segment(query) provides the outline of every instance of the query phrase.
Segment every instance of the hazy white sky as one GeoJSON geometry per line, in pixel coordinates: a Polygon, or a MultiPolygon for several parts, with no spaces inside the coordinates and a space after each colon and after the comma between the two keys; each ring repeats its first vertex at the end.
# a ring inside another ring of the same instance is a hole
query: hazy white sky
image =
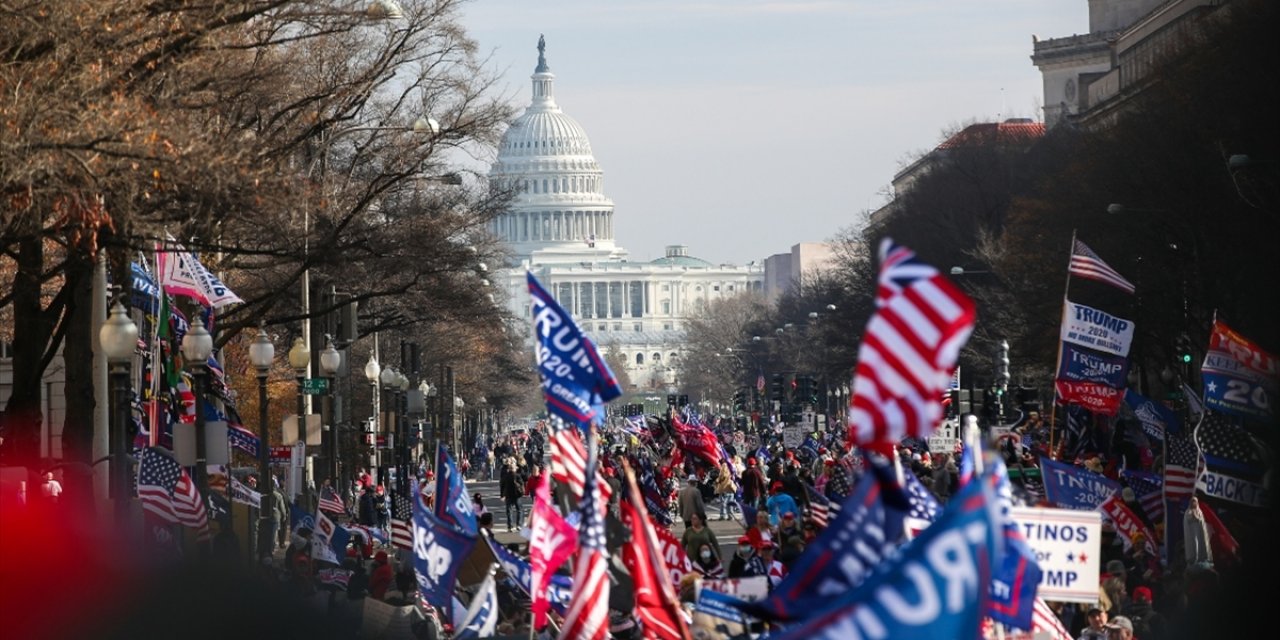
{"type": "Polygon", "coordinates": [[[661,257],[665,244],[688,244],[691,254],[715,262],[744,263],[788,250],[794,243],[825,240],[881,204],[894,173],[962,124],[1016,117],[1041,118],[1041,78],[1030,60],[1033,33],[1043,39],[1088,32],[1087,0],[700,0],[476,0],[464,6],[464,24],[503,77],[506,92],[521,110],[528,104],[538,36],[545,34],[558,105],[585,128],[605,176],[605,193],[614,200],[616,237],[636,261],[661,257]]]}

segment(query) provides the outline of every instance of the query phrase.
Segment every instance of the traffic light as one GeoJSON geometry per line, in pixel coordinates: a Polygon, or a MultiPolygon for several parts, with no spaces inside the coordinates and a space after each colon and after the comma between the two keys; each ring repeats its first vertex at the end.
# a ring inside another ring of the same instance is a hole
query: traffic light
{"type": "Polygon", "coordinates": [[[808,376],[797,376],[795,379],[795,391],[794,398],[799,403],[809,403],[812,395],[812,379],[808,376]]]}
{"type": "Polygon", "coordinates": [[[783,399],[783,376],[779,374],[775,374],[772,378],[770,385],[770,398],[772,401],[781,402],[783,399]]]}
{"type": "Polygon", "coordinates": [[[1192,348],[1190,337],[1185,333],[1181,333],[1177,338],[1175,343],[1176,355],[1175,360],[1182,365],[1190,365],[1193,359],[1192,348]]]}
{"type": "Polygon", "coordinates": [[[797,379],[795,374],[788,374],[786,377],[786,382],[783,391],[786,402],[792,402],[795,396],[798,384],[797,379]]]}
{"type": "Polygon", "coordinates": [[[736,412],[742,412],[746,410],[748,393],[746,388],[740,388],[735,391],[733,399],[733,410],[736,412]]]}

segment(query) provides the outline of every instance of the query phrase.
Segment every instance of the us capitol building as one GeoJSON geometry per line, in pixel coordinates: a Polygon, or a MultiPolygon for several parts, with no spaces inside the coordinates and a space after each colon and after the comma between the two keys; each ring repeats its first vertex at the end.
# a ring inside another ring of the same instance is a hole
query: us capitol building
{"type": "Polygon", "coordinates": [[[532,102],[504,134],[488,177],[494,188],[515,190],[517,194],[510,209],[492,221],[489,231],[506,242],[512,255],[511,263],[494,276],[505,287],[511,311],[521,317],[531,317],[525,272],[530,270],[574,317],[604,354],[616,350],[625,358],[632,387],[625,392],[643,393],[650,390],[665,390],[677,384],[674,366],[683,352],[685,320],[698,315],[712,300],[764,289],[764,267],[756,262],[743,266],[710,263],[690,255],[684,245],[667,245],[664,256],[648,262],[631,262],[615,236],[613,202],[604,193],[603,172],[594,158],[585,130],[556,104],[553,92],[554,77],[545,58],[545,43],[540,38],[538,63],[532,77],[532,102]]]}

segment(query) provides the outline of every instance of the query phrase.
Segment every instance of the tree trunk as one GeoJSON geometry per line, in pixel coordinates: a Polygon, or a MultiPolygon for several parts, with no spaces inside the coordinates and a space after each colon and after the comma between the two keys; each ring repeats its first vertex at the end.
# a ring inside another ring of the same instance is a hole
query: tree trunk
{"type": "Polygon", "coordinates": [[[43,271],[44,254],[42,242],[38,234],[24,234],[24,239],[19,244],[12,302],[15,325],[13,351],[13,388],[4,413],[5,437],[5,463],[11,465],[24,465],[34,469],[39,465],[42,412],[42,378],[45,368],[43,359],[54,325],[53,319],[47,316],[42,308],[40,277],[43,271]]]}
{"type": "Polygon", "coordinates": [[[78,257],[67,262],[65,287],[68,293],[64,317],[66,327],[63,352],[64,358],[66,412],[62,438],[64,462],[73,463],[64,468],[67,494],[79,506],[89,506],[93,499],[92,476],[90,472],[95,410],[93,371],[93,333],[97,328],[92,326],[93,263],[91,259],[78,257]]]}

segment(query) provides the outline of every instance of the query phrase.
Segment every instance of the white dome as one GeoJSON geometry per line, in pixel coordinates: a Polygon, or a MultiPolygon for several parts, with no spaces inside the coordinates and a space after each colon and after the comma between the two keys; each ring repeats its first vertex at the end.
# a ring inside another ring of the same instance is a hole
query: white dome
{"type": "Polygon", "coordinates": [[[532,101],[523,113],[513,121],[503,136],[488,178],[494,189],[516,191],[511,208],[491,223],[491,232],[508,242],[518,257],[538,261],[537,253],[545,259],[621,259],[627,253],[613,243],[613,203],[603,193],[603,173],[593,156],[586,132],[578,122],[563,112],[554,100],[553,85],[555,77],[546,64],[544,43],[540,38],[538,64],[532,76],[532,101]]]}

